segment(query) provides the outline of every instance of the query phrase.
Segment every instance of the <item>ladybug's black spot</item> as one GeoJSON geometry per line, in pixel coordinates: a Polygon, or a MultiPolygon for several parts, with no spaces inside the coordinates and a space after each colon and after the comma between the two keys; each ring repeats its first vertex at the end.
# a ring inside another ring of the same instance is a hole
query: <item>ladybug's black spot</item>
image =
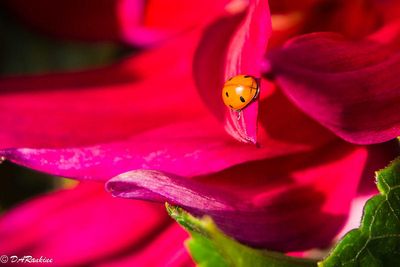
{"type": "Polygon", "coordinates": [[[229,95],[227,91],[225,93],[228,98],[229,96],[229,95]]]}
{"type": "Polygon", "coordinates": [[[242,97],[244,96],[240,96],[240,101],[244,103],[245,101],[246,100],[242,97]]]}
{"type": "Polygon", "coordinates": [[[252,77],[248,75],[244,75],[244,78],[250,78],[252,77]]]}

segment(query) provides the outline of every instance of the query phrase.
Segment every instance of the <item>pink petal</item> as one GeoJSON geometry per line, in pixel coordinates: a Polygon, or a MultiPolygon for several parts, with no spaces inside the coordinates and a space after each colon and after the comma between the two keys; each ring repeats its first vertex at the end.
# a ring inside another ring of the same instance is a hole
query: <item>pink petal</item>
{"type": "MultiPolygon", "coordinates": [[[[255,77],[261,77],[261,69],[262,59],[266,50],[268,41],[271,31],[271,19],[269,11],[268,1],[258,0],[250,1],[246,17],[232,38],[228,47],[226,61],[224,77],[225,81],[234,76],[240,74],[244,74],[251,75],[255,77]]],[[[258,100],[251,102],[249,106],[242,110],[239,121],[235,112],[225,106],[227,129],[233,129],[236,138],[240,141],[253,143],[257,143],[257,128],[258,106],[258,100]]],[[[261,87],[260,90],[265,89],[261,87]]]]}
{"type": "MultiPolygon", "coordinates": [[[[31,255],[35,257],[45,256],[53,259],[57,266],[84,266],[99,263],[115,257],[126,251],[141,255],[143,247],[150,247],[155,235],[159,234],[166,230],[170,221],[165,213],[163,206],[137,201],[127,201],[113,198],[104,192],[103,184],[82,184],[76,188],[52,193],[32,200],[0,216],[0,239],[8,242],[0,242],[0,250],[2,254],[13,255],[31,255]]],[[[170,236],[169,240],[177,250],[182,247],[182,238],[176,240],[170,236]]]]}
{"type": "MultiPolygon", "coordinates": [[[[296,107],[278,90],[276,90],[275,85],[262,78],[260,86],[269,90],[262,90],[259,101],[260,105],[258,125],[258,139],[257,143],[262,146],[269,146],[271,141],[316,148],[335,137],[321,126],[313,121],[296,107]]],[[[222,78],[223,74],[222,64],[209,63],[212,62],[224,62],[224,55],[219,51],[223,51],[229,41],[228,38],[232,33],[238,23],[242,20],[242,15],[239,14],[231,18],[222,19],[218,21],[206,30],[199,44],[194,60],[194,77],[201,97],[203,101],[219,120],[224,121],[226,108],[223,104],[220,94],[223,82],[222,78]],[[220,35],[221,31],[228,34],[220,35]]],[[[234,127],[225,127],[230,134],[240,138],[237,131],[234,127]]],[[[235,123],[243,122],[243,115],[238,122],[236,113],[234,117],[235,123]]]]}
{"type": "Polygon", "coordinates": [[[74,74],[57,74],[33,77],[7,79],[0,82],[0,88],[3,92],[0,98],[1,121],[0,143],[3,148],[16,147],[27,147],[31,149],[14,149],[2,150],[0,154],[19,164],[54,174],[81,179],[107,179],[122,172],[138,168],[158,169],[185,176],[217,171],[239,163],[257,159],[279,156],[315,149],[332,139],[323,129],[310,120],[289,103],[277,90],[265,97],[261,100],[269,108],[261,110],[262,123],[262,135],[260,148],[252,147],[245,148],[241,145],[231,141],[201,103],[188,72],[192,63],[191,59],[198,36],[197,31],[158,48],[142,54],[110,68],[74,74]],[[43,148],[70,147],[69,149],[32,149],[43,148]],[[100,142],[104,145],[86,147],[100,142]],[[199,165],[198,160],[205,163],[206,167],[199,165]],[[153,78],[154,71],[159,74],[153,78]],[[153,93],[154,97],[149,96],[149,92],[153,93]],[[300,126],[303,130],[297,131],[300,126]]]}
{"type": "MultiPolygon", "coordinates": [[[[292,40],[283,48],[270,53],[268,57],[272,72],[276,75],[277,81],[289,98],[301,109],[310,116],[342,138],[349,142],[361,144],[372,144],[386,141],[400,135],[400,116],[398,109],[400,102],[400,54],[390,46],[366,40],[358,42],[349,42],[337,35],[322,33],[318,33],[300,37],[292,40]]],[[[381,36],[380,42],[386,42],[385,38],[392,37],[386,34],[381,36]]],[[[398,40],[391,38],[391,44],[395,45],[398,40]]],[[[396,27],[398,33],[400,27],[396,27]]]]}
{"type": "Polygon", "coordinates": [[[256,0],[252,0],[249,5],[246,16],[232,37],[227,52],[224,81],[233,76],[245,73],[259,78],[261,74],[261,66],[263,57],[266,51],[269,36],[271,32],[271,21],[268,4],[268,1],[256,0]]]}
{"type": "Polygon", "coordinates": [[[243,164],[213,175],[187,179],[171,174],[148,170],[136,170],[119,175],[108,182],[107,187],[114,196],[126,198],[142,199],[162,202],[166,201],[184,208],[197,215],[209,214],[226,233],[247,244],[275,250],[296,251],[318,246],[327,246],[345,221],[350,202],[354,195],[366,161],[367,152],[363,147],[356,148],[336,142],[318,152],[277,159],[267,160],[243,164]]]}
{"type": "Polygon", "coordinates": [[[196,81],[201,95],[211,109],[219,119],[225,120],[228,133],[240,141],[247,143],[257,143],[257,125],[258,101],[255,101],[243,110],[239,120],[236,112],[232,111],[223,105],[220,95],[224,81],[235,75],[242,74],[252,75],[256,77],[261,77],[261,61],[266,50],[268,38],[271,31],[271,26],[269,10],[267,1],[250,1],[246,16],[243,20],[240,13],[222,19],[207,29],[197,51],[194,64],[194,72],[196,81]]]}
{"type": "Polygon", "coordinates": [[[0,150],[0,155],[16,163],[27,167],[59,176],[83,179],[107,180],[111,177],[123,172],[135,169],[155,169],[183,176],[191,176],[215,172],[240,163],[259,159],[279,156],[306,150],[304,146],[299,146],[271,141],[270,145],[260,148],[249,146],[236,142],[227,135],[219,124],[207,115],[204,119],[193,119],[189,122],[177,122],[171,125],[138,134],[125,141],[89,147],[58,149],[33,149],[25,148],[0,150]]]}

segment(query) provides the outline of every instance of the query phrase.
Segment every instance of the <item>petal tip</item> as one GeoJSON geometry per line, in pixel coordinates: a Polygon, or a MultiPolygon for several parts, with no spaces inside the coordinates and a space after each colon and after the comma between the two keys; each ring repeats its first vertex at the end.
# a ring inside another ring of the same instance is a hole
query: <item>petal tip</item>
{"type": "Polygon", "coordinates": [[[241,111],[240,116],[237,115],[237,112],[230,110],[227,114],[227,118],[225,128],[228,133],[233,137],[239,141],[244,143],[251,144],[257,144],[257,131],[258,109],[258,99],[254,100],[251,104],[241,111]]]}
{"type": "Polygon", "coordinates": [[[123,198],[138,199],[152,201],[164,202],[167,199],[159,193],[160,187],[162,183],[166,181],[167,185],[169,177],[163,173],[155,170],[146,170],[140,169],[123,173],[118,175],[106,182],[105,186],[105,190],[115,197],[123,198]]]}

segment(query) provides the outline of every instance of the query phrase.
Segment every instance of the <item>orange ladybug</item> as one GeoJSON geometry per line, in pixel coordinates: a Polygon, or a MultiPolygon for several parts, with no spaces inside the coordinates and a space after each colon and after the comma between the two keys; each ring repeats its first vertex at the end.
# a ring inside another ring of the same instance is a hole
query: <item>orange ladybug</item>
{"type": "Polygon", "coordinates": [[[222,92],[222,96],[224,104],[232,109],[236,111],[240,111],[244,108],[255,99],[258,97],[259,91],[259,85],[257,80],[253,76],[247,75],[238,75],[231,78],[225,82],[222,92]]]}

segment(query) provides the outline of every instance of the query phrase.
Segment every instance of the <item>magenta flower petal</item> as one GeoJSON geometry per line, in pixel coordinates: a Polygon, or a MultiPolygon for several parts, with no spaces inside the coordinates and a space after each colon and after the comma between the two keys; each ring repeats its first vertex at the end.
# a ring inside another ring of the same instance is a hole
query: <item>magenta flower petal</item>
{"type": "MultiPolygon", "coordinates": [[[[134,254],[142,255],[142,248],[151,248],[156,235],[165,231],[168,227],[170,220],[165,213],[163,206],[137,201],[127,201],[113,198],[105,192],[102,184],[83,184],[73,189],[60,191],[39,197],[3,214],[0,218],[0,240],[7,240],[7,242],[0,242],[0,252],[9,255],[31,255],[38,258],[42,256],[53,258],[57,266],[86,266],[100,263],[119,257],[124,251],[130,251],[134,254]]],[[[177,237],[169,235],[169,239],[173,247],[182,246],[183,236],[181,232],[177,237]]]]}
{"type": "MultiPolygon", "coordinates": [[[[2,115],[0,119],[1,128],[0,135],[0,148],[13,147],[60,147],[88,145],[125,139],[137,133],[174,122],[196,118],[206,111],[202,109],[193,86],[190,88],[190,77],[183,75],[179,77],[170,77],[166,80],[148,80],[132,83],[108,86],[90,86],[76,90],[67,86],[53,92],[46,91],[33,93],[29,91],[16,94],[5,94],[0,97],[0,111],[2,115]],[[187,88],[174,86],[180,82],[185,82],[187,88]],[[159,97],[149,97],[149,92],[156,93],[159,97]],[[166,90],[156,90],[161,87],[166,90]]],[[[28,84],[29,78],[23,81],[28,84]]],[[[69,76],[73,79],[74,75],[69,76]]]]}
{"type": "Polygon", "coordinates": [[[356,42],[349,42],[337,35],[322,33],[307,35],[294,39],[283,48],[269,54],[268,61],[271,65],[271,69],[279,84],[290,99],[303,111],[342,138],[352,143],[365,144],[384,142],[400,135],[400,116],[398,109],[400,102],[400,54],[395,47],[400,28],[397,24],[389,33],[386,28],[381,34],[375,35],[373,39],[356,42]]]}
{"type": "Polygon", "coordinates": [[[247,12],[246,16],[232,37],[229,44],[226,61],[224,79],[226,80],[233,76],[240,74],[244,74],[252,75],[259,78],[261,74],[261,66],[264,54],[265,54],[269,37],[271,33],[271,19],[269,10],[268,1],[258,0],[251,0],[247,12]]]}
{"type": "Polygon", "coordinates": [[[366,161],[367,153],[364,147],[356,148],[340,143],[335,143],[330,146],[315,153],[243,164],[213,175],[188,179],[170,174],[149,170],[136,170],[119,175],[109,181],[106,186],[114,196],[163,202],[166,201],[184,208],[197,215],[207,214],[212,216],[219,226],[228,234],[243,242],[254,246],[285,251],[293,251],[328,245],[345,221],[351,200],[355,194],[366,161]]]}
{"type": "MultiPolygon", "coordinates": [[[[246,17],[231,40],[228,48],[224,76],[224,80],[228,80],[229,78],[239,74],[244,74],[251,75],[255,77],[261,77],[261,67],[263,57],[266,50],[269,37],[271,33],[271,19],[269,10],[268,1],[260,0],[255,0],[250,2],[246,17]]],[[[239,141],[257,143],[257,128],[258,106],[258,99],[252,102],[249,106],[242,110],[239,121],[237,113],[226,107],[226,120],[228,132],[232,133],[233,129],[234,135],[239,141]]]]}
{"type": "Polygon", "coordinates": [[[220,95],[224,81],[235,75],[242,74],[252,75],[256,77],[261,77],[261,65],[263,56],[266,50],[268,40],[271,30],[271,25],[269,9],[267,1],[260,1],[256,0],[250,2],[246,15],[243,19],[241,14],[235,14],[230,17],[224,18],[214,24],[207,29],[200,44],[195,58],[194,67],[195,78],[201,95],[205,101],[218,118],[225,121],[227,132],[240,141],[247,143],[257,143],[257,127],[258,101],[255,101],[243,110],[239,120],[237,113],[224,106],[222,101],[220,95]],[[220,31],[224,32],[223,36],[220,31]]]}
{"type": "Polygon", "coordinates": [[[107,180],[111,177],[124,172],[135,169],[155,169],[183,176],[194,176],[218,171],[243,162],[285,155],[306,150],[303,146],[297,146],[271,142],[269,146],[258,148],[239,143],[229,137],[222,128],[219,123],[208,117],[187,122],[181,122],[135,135],[126,141],[89,147],[57,149],[33,149],[25,148],[0,150],[0,155],[18,164],[37,170],[60,176],[81,179],[107,180]]]}

